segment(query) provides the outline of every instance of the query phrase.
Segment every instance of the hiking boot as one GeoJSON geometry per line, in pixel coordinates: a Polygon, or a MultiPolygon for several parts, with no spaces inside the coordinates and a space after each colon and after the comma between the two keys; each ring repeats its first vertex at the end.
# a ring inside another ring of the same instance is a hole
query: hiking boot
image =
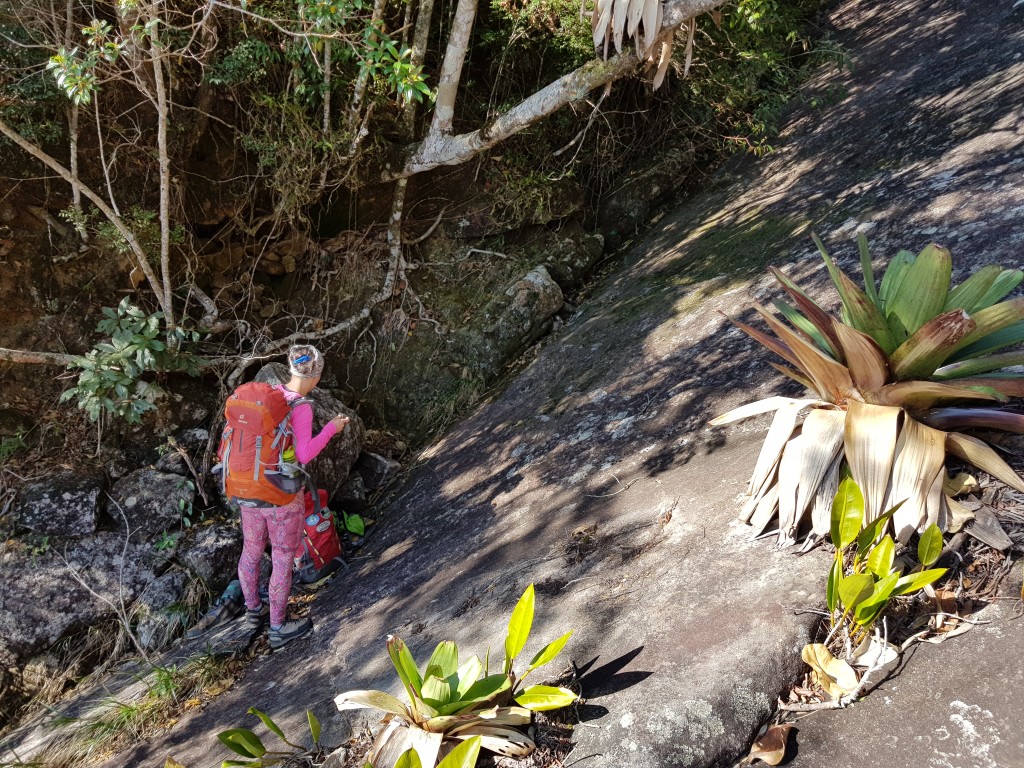
{"type": "Polygon", "coordinates": [[[265,603],[258,609],[246,609],[246,626],[254,630],[260,629],[269,616],[269,606],[265,603]]]}
{"type": "Polygon", "coordinates": [[[239,590],[236,597],[233,587],[237,587],[237,581],[232,583],[225,592],[195,626],[187,631],[185,637],[189,640],[199,637],[215,627],[220,626],[232,620],[245,610],[244,602],[238,602],[242,599],[239,590]]]}
{"type": "Polygon", "coordinates": [[[287,621],[277,629],[271,627],[269,631],[269,642],[271,649],[278,649],[290,642],[308,633],[312,628],[312,621],[308,618],[304,618],[296,620],[287,621]]]}

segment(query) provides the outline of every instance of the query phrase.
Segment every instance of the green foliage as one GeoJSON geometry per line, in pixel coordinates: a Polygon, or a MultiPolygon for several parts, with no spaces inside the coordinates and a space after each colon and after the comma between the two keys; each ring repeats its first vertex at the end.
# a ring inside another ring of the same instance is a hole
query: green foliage
{"type": "Polygon", "coordinates": [[[211,64],[206,74],[206,81],[215,85],[231,86],[247,84],[257,84],[267,78],[270,69],[281,62],[282,58],[280,53],[272,48],[266,41],[255,38],[243,38],[211,64]]]}
{"type": "Polygon", "coordinates": [[[194,375],[198,372],[197,359],[180,349],[184,341],[198,341],[200,334],[179,329],[170,333],[160,330],[161,312],[146,314],[125,297],[116,309],[102,308],[103,318],[97,326],[97,332],[109,335],[109,340],[98,342],[91,351],[73,361],[72,367],[82,370],[75,384],[61,395],[61,402],[73,399],[92,421],[97,422],[105,415],[137,424],[143,414],[155,407],[154,400],[163,392],[157,385],[142,378],[149,374],[173,371],[184,372],[194,375]]]}
{"type": "Polygon", "coordinates": [[[412,50],[406,46],[399,49],[397,44],[388,37],[382,28],[367,27],[364,42],[366,46],[364,64],[376,81],[382,83],[387,90],[396,93],[402,106],[411,101],[422,102],[426,99],[432,101],[436,95],[425,82],[422,65],[413,65],[411,60],[412,50]]]}
{"type": "Polygon", "coordinates": [[[128,43],[118,35],[114,35],[114,29],[109,22],[94,19],[91,24],[81,30],[86,42],[85,50],[75,47],[69,50],[63,47],[48,60],[47,67],[54,75],[57,85],[74,104],[79,105],[91,103],[97,85],[97,69],[101,63],[115,63],[128,43]]]}
{"type": "Polygon", "coordinates": [[[841,482],[832,507],[832,541],[836,548],[835,557],[828,580],[827,603],[833,625],[849,623],[854,627],[856,635],[866,636],[893,598],[914,593],[935,582],[947,572],[944,568],[925,570],[937,560],[942,548],[942,532],[933,524],[922,533],[918,547],[919,563],[905,576],[895,562],[896,542],[886,531],[888,523],[899,507],[894,507],[869,524],[864,524],[864,502],[862,493],[852,478],[847,477],[841,482]],[[856,543],[852,558],[846,558],[847,550],[856,543]]]}
{"type": "Polygon", "coordinates": [[[0,438],[0,464],[6,462],[19,453],[27,450],[27,445],[24,439],[24,433],[19,430],[16,434],[0,438]]]}
{"type": "MultiPolygon", "coordinates": [[[[482,736],[474,736],[458,744],[448,755],[437,764],[437,768],[473,768],[476,764],[481,746],[482,736]]],[[[417,753],[414,749],[409,749],[401,755],[395,764],[395,768],[422,768],[422,764],[417,753]]]]}
{"type": "MultiPolygon", "coordinates": [[[[259,736],[249,729],[243,728],[228,729],[217,734],[218,739],[229,749],[236,754],[241,756],[245,760],[229,759],[222,761],[222,768],[233,766],[255,766],[266,767],[276,765],[309,755],[311,751],[288,739],[282,730],[270,716],[251,706],[247,713],[255,716],[279,739],[291,749],[284,750],[270,750],[265,747],[259,736]]],[[[312,711],[306,710],[307,718],[313,743],[312,753],[319,750],[321,731],[320,723],[312,711]]]]}
{"type": "MultiPolygon", "coordinates": [[[[10,6],[10,2],[0,1],[0,37],[5,41],[0,47],[0,117],[11,124],[23,137],[38,143],[52,142],[60,138],[64,130],[59,107],[63,107],[63,98],[45,69],[47,58],[46,49],[38,46],[32,31],[19,23],[19,16],[10,6]]],[[[7,142],[6,137],[0,137],[0,143],[7,142]]]]}
{"type": "Polygon", "coordinates": [[[165,530],[160,535],[154,544],[154,548],[158,551],[162,552],[174,549],[181,535],[180,533],[170,533],[165,530]]]}
{"type": "MultiPolygon", "coordinates": [[[[186,529],[192,527],[194,523],[205,521],[205,513],[200,511],[197,519],[193,503],[184,498],[178,500],[179,511],[182,520],[182,524],[186,529]]],[[[195,491],[195,485],[191,479],[182,478],[179,484],[179,488],[183,488],[191,491],[195,491]]]]}
{"type": "MultiPolygon", "coordinates": [[[[518,601],[510,618],[504,643],[505,659],[502,673],[489,674],[488,663],[474,655],[461,662],[457,645],[450,640],[439,643],[421,671],[406,644],[398,637],[390,636],[386,648],[407,696],[407,703],[381,691],[350,691],[335,698],[339,709],[373,708],[398,717],[410,727],[452,738],[451,731],[457,727],[460,739],[474,735],[477,727],[484,736],[488,727],[529,725],[531,712],[563,708],[577,699],[576,694],[565,688],[537,685],[521,687],[529,674],[553,660],[564,647],[572,633],[568,632],[540,649],[520,676],[514,670],[515,659],[527,645],[534,616],[535,591],[531,583],[518,601]]],[[[533,748],[533,741],[515,731],[509,731],[502,743],[503,754],[528,754],[533,748]]],[[[400,729],[391,738],[407,738],[407,729],[400,729]]]]}

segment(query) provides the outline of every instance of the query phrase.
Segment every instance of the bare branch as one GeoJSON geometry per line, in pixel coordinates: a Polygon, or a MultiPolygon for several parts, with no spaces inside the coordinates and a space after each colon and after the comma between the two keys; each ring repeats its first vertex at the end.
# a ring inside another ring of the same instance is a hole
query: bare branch
{"type": "Polygon", "coordinates": [[[488,125],[475,131],[455,136],[446,136],[432,133],[425,139],[412,147],[404,167],[399,170],[383,174],[385,180],[408,177],[444,165],[459,165],[479,153],[494,146],[568,104],[586,99],[591,90],[635,72],[641,64],[634,55],[630,52],[605,61],[594,60],[545,87],[499,116],[488,125]]]}
{"type": "Polygon", "coordinates": [[[0,361],[12,362],[22,364],[34,364],[64,366],[70,365],[76,358],[72,355],[58,353],[27,351],[0,348],[0,361]]]}
{"type": "MultiPolygon", "coordinates": [[[[77,178],[57,160],[35,145],[25,139],[0,118],[0,132],[25,151],[43,163],[70,184],[79,188],[82,194],[95,204],[128,243],[140,268],[163,306],[164,298],[161,284],[149,263],[144,249],[134,234],[126,225],[119,215],[96,193],[77,178]]],[[[171,307],[160,306],[166,313],[171,307]]]]}

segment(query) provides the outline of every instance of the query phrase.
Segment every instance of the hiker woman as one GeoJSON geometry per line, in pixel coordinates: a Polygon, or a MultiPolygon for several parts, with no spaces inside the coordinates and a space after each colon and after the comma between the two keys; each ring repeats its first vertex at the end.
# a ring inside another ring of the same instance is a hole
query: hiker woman
{"type": "MultiPolygon", "coordinates": [[[[293,558],[301,539],[304,516],[304,494],[300,491],[291,502],[281,506],[240,506],[244,543],[238,567],[238,574],[247,609],[246,622],[254,630],[259,628],[267,613],[258,591],[260,564],[268,539],[271,545],[272,572],[269,585],[270,648],[276,649],[309,632],[313,625],[309,618],[286,621],[287,600],[291,589],[293,558]]],[[[290,414],[290,428],[296,460],[304,465],[316,457],[334,435],[345,428],[350,419],[340,414],[329,421],[318,435],[313,436],[313,413],[311,403],[304,401],[293,405],[290,414]]],[[[275,386],[289,402],[303,398],[311,392],[319,383],[324,364],[321,354],[314,346],[298,345],[289,348],[288,361],[291,378],[287,384],[275,386]]]]}

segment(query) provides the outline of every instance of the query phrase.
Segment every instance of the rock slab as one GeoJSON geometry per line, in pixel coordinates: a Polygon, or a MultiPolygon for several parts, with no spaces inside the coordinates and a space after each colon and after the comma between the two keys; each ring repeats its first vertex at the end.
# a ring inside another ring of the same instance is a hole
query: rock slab
{"type": "Polygon", "coordinates": [[[20,525],[40,535],[60,537],[81,537],[95,533],[104,487],[103,477],[90,474],[69,473],[52,476],[43,482],[31,484],[21,491],[18,509],[18,520],[20,525]]]}

